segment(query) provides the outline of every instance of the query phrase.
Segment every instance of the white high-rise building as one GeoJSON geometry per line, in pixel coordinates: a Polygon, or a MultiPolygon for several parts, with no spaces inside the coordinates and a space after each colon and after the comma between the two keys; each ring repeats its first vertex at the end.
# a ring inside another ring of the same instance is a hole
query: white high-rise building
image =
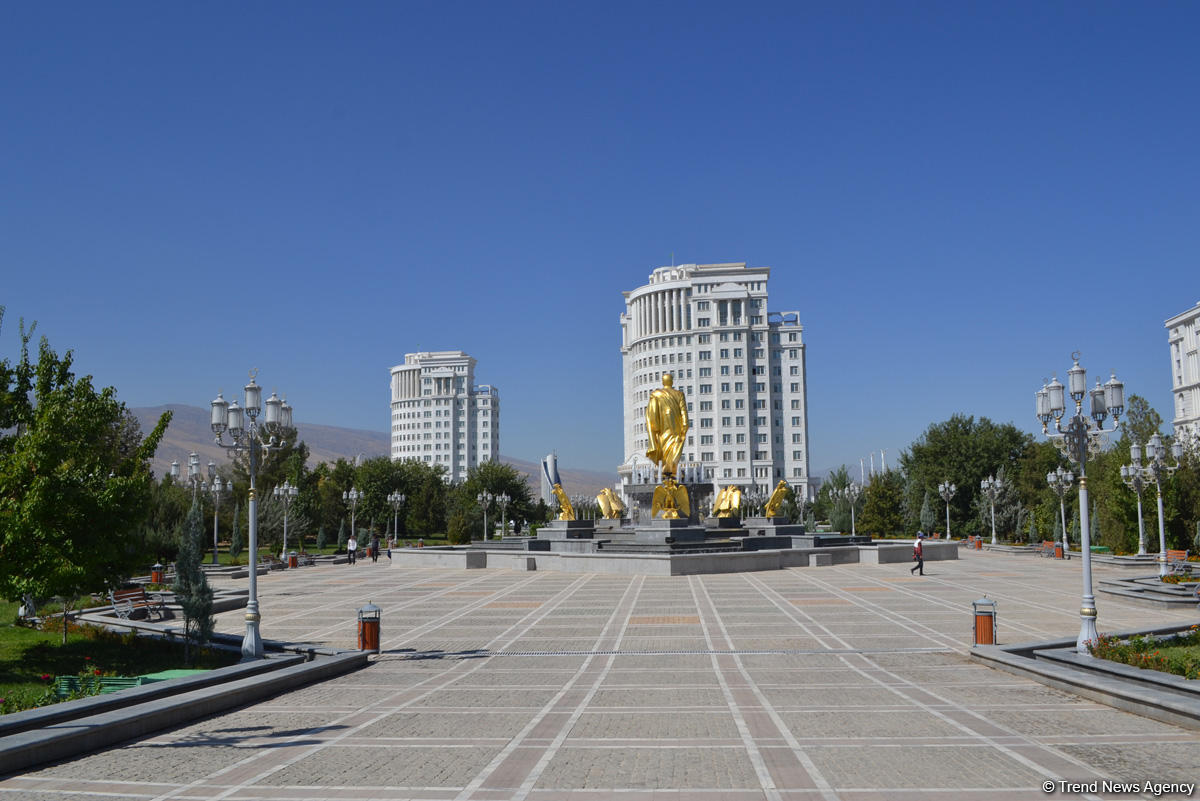
{"type": "Polygon", "coordinates": [[[1192,308],[1165,321],[1169,341],[1174,408],[1173,413],[1173,425],[1176,436],[1200,432],[1197,426],[1200,421],[1200,302],[1192,308]]]}
{"type": "Polygon", "coordinates": [[[769,312],[767,288],[770,267],[747,268],[745,263],[679,265],[654,269],[647,285],[624,293],[626,308],[620,318],[622,337],[625,463],[618,469],[624,483],[642,483],[636,478],[648,464],[645,410],[651,391],[660,386],[662,373],[669,372],[687,400],[691,426],[681,460],[681,472],[699,465],[705,479],[720,485],[735,484],[767,493],[784,478],[801,497],[808,497],[809,473],[805,351],[798,311],[769,312]]]}
{"type": "Polygon", "coordinates": [[[474,385],[474,369],[477,361],[462,351],[406,353],[404,363],[391,369],[391,459],[396,460],[413,459],[446,467],[448,481],[464,480],[470,468],[499,457],[499,392],[493,385],[474,385]]]}

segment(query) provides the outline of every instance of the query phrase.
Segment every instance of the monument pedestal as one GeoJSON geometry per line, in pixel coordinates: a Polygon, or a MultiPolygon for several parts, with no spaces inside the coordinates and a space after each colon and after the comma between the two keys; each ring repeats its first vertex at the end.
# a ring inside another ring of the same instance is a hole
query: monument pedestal
{"type": "Polygon", "coordinates": [[[634,542],[649,544],[667,544],[689,542],[702,542],[706,536],[706,527],[692,525],[688,519],[654,519],[649,521],[637,524],[634,528],[634,542]]]}
{"type": "Polygon", "coordinates": [[[575,539],[593,539],[595,528],[593,520],[573,520],[569,521],[553,520],[538,529],[538,539],[558,540],[575,539]]]}
{"type": "Polygon", "coordinates": [[[594,531],[602,535],[616,532],[629,527],[623,519],[609,519],[601,518],[590,522],[594,523],[594,531]]]}
{"type": "Polygon", "coordinates": [[[743,519],[742,524],[747,531],[747,536],[800,536],[805,534],[805,525],[790,523],[786,517],[750,517],[743,519]]]}

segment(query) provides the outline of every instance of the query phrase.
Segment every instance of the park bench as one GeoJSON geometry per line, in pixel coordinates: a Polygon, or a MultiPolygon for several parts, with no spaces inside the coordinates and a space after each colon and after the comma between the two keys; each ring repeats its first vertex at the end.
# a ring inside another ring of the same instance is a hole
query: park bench
{"type": "Polygon", "coordinates": [[[64,700],[84,690],[89,694],[96,694],[98,685],[98,694],[108,694],[139,686],[143,683],[141,677],[109,676],[84,676],[58,676],[55,681],[54,689],[55,696],[60,700],[64,700]]]}
{"type": "Polygon", "coordinates": [[[1190,574],[1192,566],[1187,560],[1188,554],[1188,550],[1182,550],[1168,549],[1166,552],[1166,562],[1169,573],[1190,574]]]}
{"type": "Polygon", "coordinates": [[[112,590],[108,594],[114,611],[120,619],[129,621],[138,609],[145,609],[148,617],[155,613],[160,621],[165,618],[166,607],[162,595],[157,593],[151,595],[147,593],[144,586],[130,589],[112,590]]]}
{"type": "Polygon", "coordinates": [[[1041,556],[1054,558],[1056,554],[1055,541],[1042,541],[1039,552],[1041,556]]]}

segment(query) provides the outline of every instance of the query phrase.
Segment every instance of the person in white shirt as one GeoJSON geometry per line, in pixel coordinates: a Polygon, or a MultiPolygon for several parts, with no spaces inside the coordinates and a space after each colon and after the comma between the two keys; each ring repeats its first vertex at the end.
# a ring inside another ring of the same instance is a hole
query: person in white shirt
{"type": "Polygon", "coordinates": [[[356,554],[358,546],[358,542],[353,534],[351,534],[347,542],[347,550],[350,564],[356,564],[356,554]]]}
{"type": "Polygon", "coordinates": [[[917,563],[910,571],[910,573],[917,573],[923,577],[923,541],[926,535],[919,531],[917,538],[914,542],[913,547],[913,558],[917,563]]]}

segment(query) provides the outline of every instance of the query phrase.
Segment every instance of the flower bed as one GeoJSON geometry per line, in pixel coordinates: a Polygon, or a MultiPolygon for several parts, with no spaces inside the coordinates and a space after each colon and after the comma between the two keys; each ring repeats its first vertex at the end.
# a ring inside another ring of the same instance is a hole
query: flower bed
{"type": "Polygon", "coordinates": [[[1095,643],[1088,644],[1091,654],[1096,657],[1136,667],[1170,673],[1190,679],[1200,679],[1200,626],[1192,626],[1189,630],[1170,637],[1137,636],[1124,641],[1110,635],[1101,635],[1095,643]]]}

